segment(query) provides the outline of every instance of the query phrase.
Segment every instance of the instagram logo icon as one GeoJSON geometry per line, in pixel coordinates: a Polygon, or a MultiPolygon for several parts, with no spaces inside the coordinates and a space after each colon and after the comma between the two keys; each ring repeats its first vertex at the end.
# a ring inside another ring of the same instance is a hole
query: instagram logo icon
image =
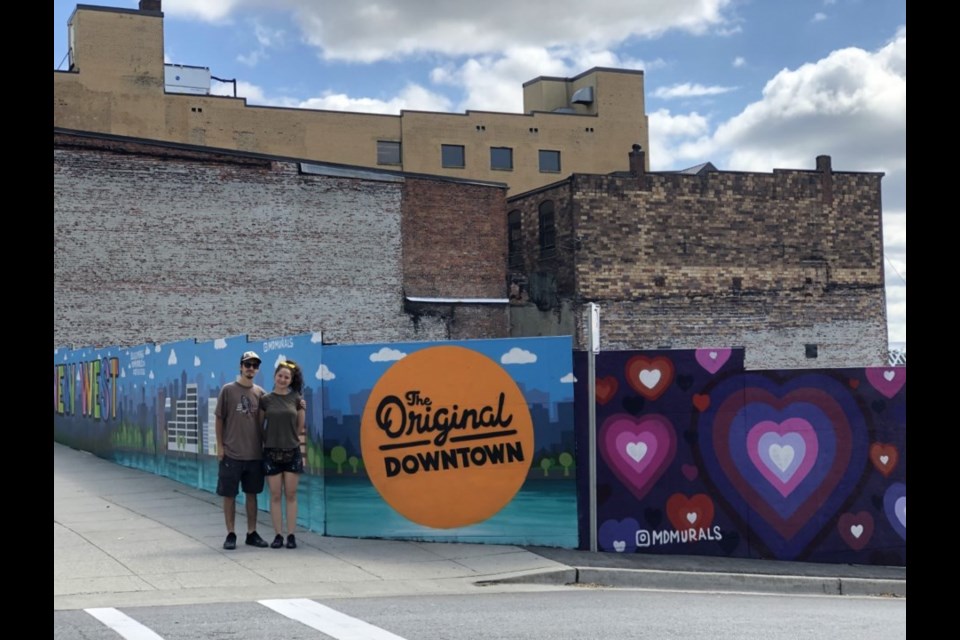
{"type": "Polygon", "coordinates": [[[646,530],[640,530],[636,531],[636,547],[649,547],[651,543],[650,533],[646,530]]]}

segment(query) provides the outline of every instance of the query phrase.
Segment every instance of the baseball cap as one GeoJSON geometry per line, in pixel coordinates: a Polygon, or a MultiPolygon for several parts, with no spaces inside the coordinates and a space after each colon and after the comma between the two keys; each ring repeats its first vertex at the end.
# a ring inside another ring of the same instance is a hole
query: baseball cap
{"type": "Polygon", "coordinates": [[[242,354],[240,361],[241,363],[245,362],[249,360],[255,360],[258,362],[262,362],[261,358],[256,352],[252,351],[247,351],[242,354]]]}

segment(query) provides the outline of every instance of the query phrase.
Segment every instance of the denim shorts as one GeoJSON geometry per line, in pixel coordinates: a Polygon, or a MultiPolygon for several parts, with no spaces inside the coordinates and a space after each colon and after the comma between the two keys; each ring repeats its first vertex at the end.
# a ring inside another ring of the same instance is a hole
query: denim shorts
{"type": "Polygon", "coordinates": [[[265,475],[270,476],[276,475],[284,472],[291,473],[302,473],[304,468],[302,454],[299,447],[293,448],[264,448],[263,471],[265,475]]]}

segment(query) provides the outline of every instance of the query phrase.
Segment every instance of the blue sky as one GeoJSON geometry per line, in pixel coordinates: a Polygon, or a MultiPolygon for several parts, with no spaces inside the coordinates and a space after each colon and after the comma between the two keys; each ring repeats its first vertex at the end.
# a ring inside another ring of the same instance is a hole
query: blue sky
{"type": "MultiPolygon", "coordinates": [[[[813,168],[816,155],[831,155],[834,171],[882,171],[888,321],[891,346],[906,346],[906,0],[612,0],[555,0],[549,4],[511,1],[441,2],[434,0],[352,0],[345,2],[306,0],[163,0],[166,62],[210,68],[212,76],[237,81],[238,94],[254,104],[396,114],[402,109],[461,112],[465,109],[522,112],[522,83],[541,75],[572,76],[595,66],[643,69],[650,129],[649,163],[654,171],[682,168],[709,161],[722,170],[769,171],[775,168],[813,168]]],[[[67,21],[77,3],[54,0],[54,68],[66,68],[67,21]]],[[[105,6],[136,8],[137,1],[103,0],[105,6]]],[[[232,93],[232,84],[213,82],[214,93],[232,93]]]]}

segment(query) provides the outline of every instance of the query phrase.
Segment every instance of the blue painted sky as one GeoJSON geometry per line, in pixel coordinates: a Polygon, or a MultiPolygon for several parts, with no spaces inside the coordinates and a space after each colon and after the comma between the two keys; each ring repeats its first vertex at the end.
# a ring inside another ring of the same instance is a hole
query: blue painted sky
{"type": "MultiPolygon", "coordinates": [[[[788,3],[756,0],[555,0],[549,4],[497,0],[475,3],[422,0],[352,0],[348,3],[294,0],[163,0],[166,62],[209,68],[214,77],[237,80],[238,94],[254,104],[398,114],[401,109],[462,112],[466,109],[521,112],[521,83],[541,75],[572,76],[597,65],[644,70],[650,130],[649,159],[653,170],[678,169],[709,161],[724,170],[770,171],[774,168],[813,168],[816,155],[832,155],[834,171],[882,171],[887,305],[891,342],[906,344],[906,0],[792,0],[788,3]]],[[[77,3],[54,0],[54,68],[66,68],[66,23],[77,3]]],[[[136,8],[136,0],[107,0],[103,5],[136,8]]],[[[232,85],[214,82],[213,92],[232,93],[232,85]]]]}

